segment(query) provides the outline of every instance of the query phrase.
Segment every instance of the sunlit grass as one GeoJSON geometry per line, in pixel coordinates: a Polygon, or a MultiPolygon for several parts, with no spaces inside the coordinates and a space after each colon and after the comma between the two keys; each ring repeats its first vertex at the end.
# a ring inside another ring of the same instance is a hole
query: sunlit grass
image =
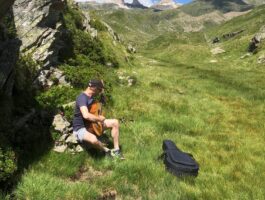
{"type": "MultiPolygon", "coordinates": [[[[107,116],[121,119],[121,141],[123,153],[127,159],[121,162],[93,156],[84,152],[78,155],[49,153],[42,158],[38,163],[34,163],[25,173],[17,187],[15,194],[18,199],[95,199],[104,191],[110,189],[117,189],[118,199],[227,199],[264,199],[265,195],[264,153],[265,149],[265,122],[265,85],[264,68],[256,63],[257,54],[243,60],[240,59],[251,36],[247,34],[240,38],[236,38],[221,44],[227,53],[214,56],[210,54],[210,46],[203,42],[194,44],[173,40],[165,49],[162,44],[159,48],[143,49],[137,54],[133,64],[125,67],[121,66],[118,71],[136,76],[138,81],[135,86],[129,87],[125,85],[115,87],[113,93],[114,105],[107,111],[107,116]],[[162,152],[162,143],[163,139],[172,139],[183,150],[193,154],[200,165],[198,178],[180,179],[166,172],[162,161],[157,158],[162,152]],[[101,175],[96,175],[91,172],[85,180],[71,180],[74,175],[79,171],[80,167],[91,167],[96,171],[101,172],[101,175]],[[218,63],[209,63],[214,58],[218,63]]],[[[191,40],[197,39],[197,35],[191,35],[191,40]]]]}

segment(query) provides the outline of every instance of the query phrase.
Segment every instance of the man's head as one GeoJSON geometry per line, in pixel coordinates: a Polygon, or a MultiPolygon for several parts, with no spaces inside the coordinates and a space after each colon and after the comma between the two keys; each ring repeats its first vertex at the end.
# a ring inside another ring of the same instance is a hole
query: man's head
{"type": "Polygon", "coordinates": [[[99,94],[103,92],[104,88],[104,84],[102,80],[90,80],[88,83],[88,88],[91,89],[89,90],[93,92],[93,94],[99,94]]]}

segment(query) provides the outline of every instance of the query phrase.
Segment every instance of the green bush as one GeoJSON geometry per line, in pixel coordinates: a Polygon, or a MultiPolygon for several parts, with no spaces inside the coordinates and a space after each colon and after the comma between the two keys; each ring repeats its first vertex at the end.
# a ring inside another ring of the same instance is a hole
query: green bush
{"type": "Polygon", "coordinates": [[[96,38],[92,38],[89,34],[85,32],[80,30],[76,30],[73,38],[74,46],[74,51],[75,55],[81,54],[85,55],[92,61],[96,63],[99,63],[104,65],[106,62],[106,55],[104,55],[102,43],[97,39],[96,38]]]}
{"type": "Polygon", "coordinates": [[[26,92],[28,93],[32,93],[33,87],[32,89],[32,84],[37,73],[38,65],[32,58],[30,54],[22,56],[21,55],[16,65],[15,72],[15,87],[16,91],[20,91],[24,93],[26,92]]]}
{"type": "Polygon", "coordinates": [[[12,149],[10,148],[5,149],[0,146],[0,182],[3,182],[10,178],[13,175],[17,168],[16,161],[16,159],[14,151],[10,150],[12,149]]]}
{"type": "MultiPolygon", "coordinates": [[[[67,48],[72,50],[71,58],[69,62],[76,60],[77,64],[73,65],[79,65],[78,61],[82,58],[82,61],[86,60],[87,63],[89,63],[88,65],[98,64],[105,65],[108,63],[111,63],[113,67],[117,67],[119,65],[115,57],[112,52],[106,51],[104,46],[102,42],[101,42],[99,38],[92,38],[91,35],[83,30],[83,16],[82,12],[77,9],[75,9],[68,7],[64,14],[64,25],[68,32],[67,37],[62,39],[67,40],[68,45],[72,45],[67,48]]],[[[91,21],[93,27],[100,31],[108,29],[98,20],[96,19],[91,21]]],[[[66,63],[72,65],[72,63],[66,63]]]]}
{"type": "Polygon", "coordinates": [[[54,109],[62,107],[63,105],[75,100],[76,97],[80,91],[77,89],[72,88],[65,86],[55,86],[46,91],[41,93],[36,96],[36,99],[39,104],[44,108],[49,109],[54,109]]]}
{"type": "Polygon", "coordinates": [[[96,19],[92,19],[90,22],[91,27],[94,28],[99,31],[107,31],[108,29],[107,28],[100,20],[96,19]]]}
{"type": "Polygon", "coordinates": [[[118,83],[118,79],[117,76],[111,68],[105,68],[107,67],[101,65],[89,66],[83,66],[75,67],[67,65],[65,65],[61,67],[66,75],[66,79],[75,87],[80,89],[79,91],[86,88],[89,80],[94,79],[99,79],[104,80],[105,90],[105,94],[107,98],[108,98],[110,103],[112,103],[111,96],[112,88],[113,84],[114,84],[118,83]]]}
{"type": "Polygon", "coordinates": [[[83,16],[81,12],[77,9],[71,8],[73,7],[68,6],[65,11],[64,14],[65,25],[68,30],[83,29],[83,16]]]}
{"type": "Polygon", "coordinates": [[[1,93],[0,98],[0,108],[1,112],[0,119],[0,183],[4,182],[10,178],[16,170],[16,163],[15,154],[10,144],[9,139],[11,136],[9,132],[7,132],[11,129],[12,121],[13,104],[11,98],[1,93]]]}

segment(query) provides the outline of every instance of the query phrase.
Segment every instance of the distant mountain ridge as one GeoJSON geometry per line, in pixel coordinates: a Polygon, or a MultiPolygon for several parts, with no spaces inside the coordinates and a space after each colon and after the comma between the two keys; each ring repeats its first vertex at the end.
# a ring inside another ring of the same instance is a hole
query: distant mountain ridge
{"type": "Polygon", "coordinates": [[[148,8],[139,1],[137,0],[133,0],[133,2],[131,3],[126,3],[125,0],[99,0],[101,1],[97,0],[85,0],[87,1],[76,0],[76,2],[83,3],[100,4],[104,4],[102,5],[106,4],[115,5],[121,8],[148,8]]]}
{"type": "Polygon", "coordinates": [[[245,3],[252,5],[260,5],[265,4],[265,0],[244,0],[245,3]]]}
{"type": "Polygon", "coordinates": [[[241,0],[196,0],[188,4],[186,4],[180,7],[181,10],[186,13],[193,16],[198,16],[213,12],[217,10],[223,13],[234,12],[241,12],[249,10],[253,8],[255,6],[251,4],[247,4],[245,1],[241,0]]]}

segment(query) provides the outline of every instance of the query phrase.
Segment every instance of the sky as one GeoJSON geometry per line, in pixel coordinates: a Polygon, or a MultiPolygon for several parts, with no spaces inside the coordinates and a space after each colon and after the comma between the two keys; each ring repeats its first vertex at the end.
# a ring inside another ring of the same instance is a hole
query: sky
{"type": "MultiPolygon", "coordinates": [[[[159,1],[160,0],[139,0],[139,2],[140,2],[144,5],[149,6],[159,1]]],[[[173,0],[178,3],[185,4],[190,2],[193,0],[173,0]]],[[[83,2],[88,1],[92,1],[90,0],[77,0],[75,1],[83,2]]],[[[130,3],[134,0],[125,0],[125,2],[130,3]]],[[[103,0],[93,0],[99,2],[101,1],[105,1],[103,0]]]]}

